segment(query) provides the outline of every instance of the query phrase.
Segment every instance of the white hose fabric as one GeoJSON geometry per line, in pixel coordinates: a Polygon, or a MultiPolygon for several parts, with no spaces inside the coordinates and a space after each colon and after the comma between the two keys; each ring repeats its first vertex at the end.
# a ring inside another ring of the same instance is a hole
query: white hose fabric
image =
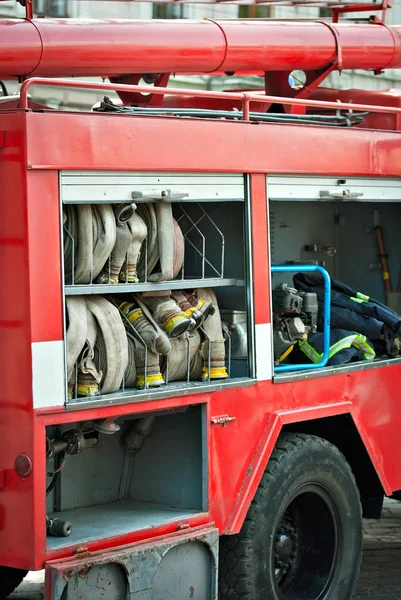
{"type": "Polygon", "coordinates": [[[128,363],[128,342],[124,326],[122,322],[119,310],[103,297],[99,296],[76,296],[67,298],[66,302],[68,319],[67,340],[67,374],[69,386],[69,393],[83,396],[95,395],[99,385],[102,394],[115,392],[120,388],[128,363]],[[75,364],[78,359],[78,386],[75,390],[75,364]]]}
{"type": "Polygon", "coordinates": [[[94,282],[106,284],[116,284],[126,281],[130,283],[138,282],[138,278],[147,276],[149,281],[167,281],[176,278],[182,267],[184,258],[184,239],[181,229],[173,217],[171,203],[149,203],[138,206],[132,204],[120,205],[100,204],[64,205],[63,224],[65,229],[64,242],[64,261],[66,284],[88,284],[94,282]],[[145,252],[145,238],[148,246],[145,252]]]}
{"type": "Polygon", "coordinates": [[[202,345],[202,352],[204,360],[202,375],[202,380],[215,379],[226,379],[228,375],[225,364],[225,343],[222,329],[220,313],[218,309],[217,299],[212,289],[206,288],[196,290],[197,296],[202,298],[205,302],[210,302],[215,308],[214,314],[209,316],[205,321],[203,327],[203,331],[206,338],[202,345]]]}
{"type": "MultiPolygon", "coordinates": [[[[216,296],[212,290],[202,288],[190,292],[181,290],[132,294],[117,306],[105,297],[95,295],[66,297],[67,334],[67,372],[69,395],[81,397],[112,393],[121,389],[123,384],[127,389],[161,386],[166,381],[223,379],[228,376],[225,364],[225,345],[216,296]]],[[[120,282],[135,283],[146,274],[151,282],[166,282],[176,277],[182,268],[184,259],[184,238],[181,230],[174,218],[171,203],[152,204],[88,204],[64,206],[63,223],[66,231],[64,237],[64,255],[66,282],[76,284],[103,283],[116,285],[120,282]]]]}
{"type": "Polygon", "coordinates": [[[139,281],[138,276],[137,267],[142,245],[146,238],[148,230],[144,222],[137,212],[134,211],[133,215],[127,222],[131,235],[131,242],[128,248],[126,261],[123,265],[120,275],[120,281],[128,281],[128,283],[136,283],[139,281]]]}
{"type": "Polygon", "coordinates": [[[211,289],[199,289],[191,294],[181,291],[174,292],[174,296],[152,296],[132,295],[133,302],[122,302],[118,308],[103,296],[68,296],[66,300],[68,321],[67,338],[67,371],[70,395],[74,389],[76,377],[79,383],[75,392],[78,397],[111,393],[121,389],[123,380],[125,389],[158,387],[167,381],[223,379],[228,377],[225,362],[225,345],[216,296],[211,289]],[[171,318],[184,314],[177,300],[188,310],[192,320],[193,308],[203,317],[201,308],[208,306],[207,316],[200,321],[201,326],[191,331],[186,330],[179,336],[170,339],[159,325],[161,311],[167,311],[171,318]],[[78,369],[77,378],[74,366],[78,369]]]}
{"type": "Polygon", "coordinates": [[[114,212],[111,205],[105,204],[93,205],[66,205],[64,209],[65,221],[64,226],[68,233],[64,234],[64,254],[66,283],[89,284],[99,276],[115,245],[116,239],[116,222],[114,212]]]}

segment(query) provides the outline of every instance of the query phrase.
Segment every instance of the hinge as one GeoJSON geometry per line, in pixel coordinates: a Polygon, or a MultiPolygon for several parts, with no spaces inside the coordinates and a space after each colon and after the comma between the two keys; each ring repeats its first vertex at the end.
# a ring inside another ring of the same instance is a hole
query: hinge
{"type": "Polygon", "coordinates": [[[220,425],[223,427],[228,423],[236,420],[236,417],[230,417],[227,415],[219,415],[221,416],[213,417],[211,419],[211,425],[220,425]]]}
{"type": "Polygon", "coordinates": [[[74,551],[74,555],[78,558],[86,558],[90,556],[91,554],[87,546],[78,546],[74,551]]]}

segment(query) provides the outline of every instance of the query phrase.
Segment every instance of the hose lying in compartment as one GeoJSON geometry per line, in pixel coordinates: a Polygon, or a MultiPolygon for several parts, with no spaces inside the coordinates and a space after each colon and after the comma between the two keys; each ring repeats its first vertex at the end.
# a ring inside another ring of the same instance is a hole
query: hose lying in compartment
{"type": "Polygon", "coordinates": [[[146,274],[150,281],[165,281],[176,278],[182,267],[184,258],[184,238],[181,229],[176,221],[172,216],[172,208],[170,203],[161,203],[159,204],[147,203],[138,205],[137,212],[146,225],[148,234],[147,243],[147,265],[145,253],[141,252],[138,264],[138,276],[144,278],[146,274]],[[160,272],[152,273],[159,262],[160,262],[160,272]]]}
{"type": "MultiPolygon", "coordinates": [[[[160,355],[167,356],[171,351],[171,343],[167,336],[158,326],[145,306],[134,296],[136,301],[132,303],[124,302],[119,307],[124,316],[125,325],[129,341],[130,349],[130,360],[136,362],[136,385],[139,389],[157,387],[163,384],[164,382],[160,369],[160,355]]],[[[129,364],[125,385],[128,387],[133,378],[133,369],[131,364],[129,364]]]]}
{"type": "Polygon", "coordinates": [[[118,205],[114,207],[114,211],[116,220],[116,241],[109,260],[105,264],[102,272],[96,282],[114,285],[118,284],[120,281],[125,282],[134,283],[138,282],[137,271],[137,264],[142,245],[147,235],[147,228],[140,216],[136,214],[136,204],[129,205],[118,205]]]}
{"type": "Polygon", "coordinates": [[[68,323],[67,336],[67,371],[70,396],[73,392],[77,378],[76,394],[80,397],[111,393],[121,389],[124,380],[125,389],[136,387],[140,389],[158,387],[168,381],[186,381],[224,379],[228,377],[225,362],[225,346],[220,315],[215,294],[211,289],[198,289],[191,294],[180,290],[171,295],[132,295],[133,302],[123,301],[119,307],[102,296],[73,296],[66,299],[68,323]],[[180,335],[170,338],[158,324],[167,314],[172,321],[179,315],[178,323],[191,323],[191,331],[187,326],[180,335]],[[164,317],[160,317],[160,311],[165,311],[164,317]],[[78,374],[73,368],[77,364],[78,374]]]}
{"type": "Polygon", "coordinates": [[[131,234],[131,242],[128,248],[127,257],[122,267],[119,278],[121,282],[135,283],[139,282],[137,270],[137,266],[143,243],[147,236],[147,228],[143,220],[138,213],[134,211],[132,217],[128,220],[127,224],[131,234]]]}
{"type": "Polygon", "coordinates": [[[126,388],[135,387],[139,389],[158,387],[165,383],[160,369],[160,355],[148,349],[147,346],[135,338],[135,336],[127,332],[129,348],[129,363],[126,375],[125,384],[126,388]]]}
{"type": "Polygon", "coordinates": [[[172,348],[171,352],[166,359],[162,360],[162,373],[165,381],[178,381],[187,379],[192,381],[201,379],[203,364],[203,357],[201,353],[201,336],[197,330],[192,332],[187,332],[180,337],[171,340],[172,348]]]}
{"type": "MultiPolygon", "coordinates": [[[[135,302],[124,302],[120,305],[120,309],[136,332],[137,332],[150,351],[158,354],[167,355],[171,350],[171,343],[164,331],[159,327],[146,307],[136,295],[133,295],[135,302]]],[[[129,331],[129,326],[126,322],[126,327],[129,331]]]]}
{"type": "Polygon", "coordinates": [[[102,345],[99,363],[104,374],[101,387],[101,392],[105,394],[113,392],[120,388],[128,363],[128,343],[124,327],[118,309],[103,297],[99,296],[86,296],[86,303],[88,310],[92,313],[95,318],[97,323],[99,340],[102,345]]]}
{"type": "Polygon", "coordinates": [[[115,392],[120,388],[128,362],[128,342],[125,330],[118,309],[103,297],[77,296],[72,298],[68,297],[66,301],[68,321],[67,338],[67,373],[69,388],[69,395],[72,396],[74,391],[79,396],[97,395],[99,387],[102,394],[115,392]],[[78,359],[78,384],[75,390],[75,374],[74,365],[78,359]],[[95,365],[100,365],[98,370],[95,365]]]}
{"type": "Polygon", "coordinates": [[[138,277],[146,277],[151,281],[167,281],[176,277],[182,268],[184,257],[184,239],[181,229],[173,217],[171,203],[147,204],[137,206],[133,204],[120,205],[100,204],[66,205],[64,209],[63,221],[65,230],[64,241],[64,257],[66,282],[70,284],[86,284],[94,282],[108,284],[116,284],[120,281],[134,283],[138,282],[138,277]],[[143,251],[145,239],[147,240],[147,252],[143,251]]]}
{"type": "Polygon", "coordinates": [[[202,374],[202,380],[226,379],[228,375],[225,363],[225,343],[222,328],[220,313],[218,309],[217,299],[212,289],[206,288],[196,290],[196,294],[199,298],[201,296],[204,302],[210,302],[215,308],[214,313],[209,315],[204,324],[202,330],[206,339],[202,344],[202,352],[204,363],[202,374]]]}
{"type": "Polygon", "coordinates": [[[65,205],[64,210],[64,227],[67,231],[64,236],[64,251],[65,275],[67,283],[82,284],[89,284],[99,276],[115,245],[116,239],[116,222],[114,212],[111,206],[107,204],[91,205],[84,204],[82,205],[65,205]]]}
{"type": "Polygon", "coordinates": [[[202,298],[198,298],[194,293],[191,294],[185,291],[179,290],[172,292],[171,296],[179,306],[186,316],[188,318],[192,318],[195,322],[197,328],[202,325],[209,314],[213,314],[214,308],[211,301],[206,301],[202,298]]]}
{"type": "Polygon", "coordinates": [[[160,295],[154,295],[150,296],[145,293],[136,296],[138,302],[140,302],[148,308],[152,317],[159,327],[162,328],[169,338],[175,338],[180,336],[188,330],[195,328],[195,321],[189,316],[185,314],[175,300],[170,296],[170,292],[161,292],[160,295]]]}
{"type": "Polygon", "coordinates": [[[97,395],[103,376],[103,372],[97,369],[95,363],[95,352],[98,335],[97,325],[93,314],[88,310],[85,302],[87,322],[87,329],[86,342],[81,354],[78,366],[77,396],[90,396],[97,395]]]}
{"type": "Polygon", "coordinates": [[[78,358],[85,345],[87,336],[87,311],[85,297],[81,296],[67,297],[66,298],[66,312],[67,320],[66,343],[67,380],[68,386],[68,395],[72,396],[75,383],[75,365],[78,358]]]}
{"type": "Polygon", "coordinates": [[[125,262],[127,253],[132,240],[132,235],[127,223],[134,213],[134,209],[133,205],[113,205],[116,224],[116,238],[114,247],[109,258],[103,267],[102,271],[97,279],[97,283],[115,284],[119,284],[119,275],[124,262],[125,262]]]}

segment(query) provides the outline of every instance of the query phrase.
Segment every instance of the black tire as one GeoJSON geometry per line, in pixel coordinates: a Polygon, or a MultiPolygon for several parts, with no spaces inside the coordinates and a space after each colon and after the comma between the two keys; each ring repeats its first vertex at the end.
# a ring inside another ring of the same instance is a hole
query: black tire
{"type": "Polygon", "coordinates": [[[357,584],[362,554],[362,516],[358,490],[350,467],[337,448],[325,440],[314,436],[288,433],[280,437],[239,534],[220,538],[219,600],[340,600],[352,599],[357,584]]]}
{"type": "Polygon", "coordinates": [[[29,571],[8,567],[0,566],[0,599],[2,600],[7,598],[21,583],[28,572],[29,571]]]}
{"type": "Polygon", "coordinates": [[[401,490],[395,492],[389,497],[392,499],[399,501],[401,501],[401,490]]]}

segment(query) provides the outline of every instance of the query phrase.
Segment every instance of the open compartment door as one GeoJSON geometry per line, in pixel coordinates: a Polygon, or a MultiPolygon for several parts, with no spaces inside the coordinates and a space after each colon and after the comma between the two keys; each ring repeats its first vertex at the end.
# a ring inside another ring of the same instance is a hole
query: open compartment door
{"type": "Polygon", "coordinates": [[[45,600],[76,600],[81,597],[90,600],[126,600],[132,598],[144,600],[217,600],[218,529],[208,525],[171,534],[148,541],[118,548],[89,554],[82,554],[77,557],[46,563],[46,577],[45,600]]]}

